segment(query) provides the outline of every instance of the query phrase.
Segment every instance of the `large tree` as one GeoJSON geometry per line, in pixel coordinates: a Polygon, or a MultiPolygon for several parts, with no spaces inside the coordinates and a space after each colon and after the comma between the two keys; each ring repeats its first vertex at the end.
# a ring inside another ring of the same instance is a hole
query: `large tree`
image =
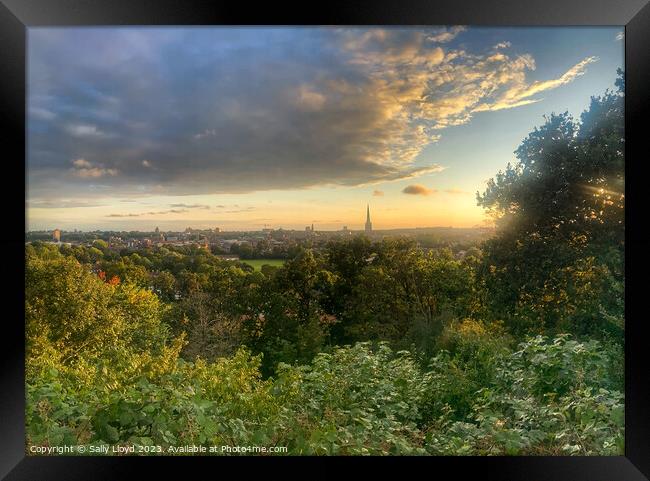
{"type": "Polygon", "coordinates": [[[515,329],[532,330],[560,329],[581,332],[605,329],[622,333],[624,226],[624,126],[623,73],[619,69],[618,92],[607,91],[603,96],[592,97],[590,105],[578,122],[567,113],[550,115],[542,126],[533,130],[515,152],[518,162],[502,171],[489,181],[485,193],[477,195],[478,204],[487,209],[496,219],[497,235],[485,243],[481,277],[490,293],[488,297],[493,314],[510,322],[515,329]]]}

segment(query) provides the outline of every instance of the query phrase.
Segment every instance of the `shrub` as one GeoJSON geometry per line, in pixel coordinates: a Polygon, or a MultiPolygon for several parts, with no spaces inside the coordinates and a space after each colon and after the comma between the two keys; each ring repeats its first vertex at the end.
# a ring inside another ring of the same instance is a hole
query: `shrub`
{"type": "Polygon", "coordinates": [[[446,453],[455,448],[474,454],[609,455],[622,454],[624,437],[623,396],[620,392],[605,388],[610,382],[607,377],[609,359],[597,340],[581,343],[570,339],[569,335],[561,335],[551,341],[539,335],[520,345],[520,349],[500,362],[494,384],[479,391],[476,402],[472,409],[472,427],[465,423],[453,424],[441,422],[439,428],[449,429],[451,438],[438,432],[430,437],[429,445],[435,452],[446,453]]]}

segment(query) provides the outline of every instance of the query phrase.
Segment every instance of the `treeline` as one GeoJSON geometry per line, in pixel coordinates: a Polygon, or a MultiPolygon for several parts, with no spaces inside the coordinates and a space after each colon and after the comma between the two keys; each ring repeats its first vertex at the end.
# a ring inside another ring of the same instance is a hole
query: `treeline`
{"type": "Polygon", "coordinates": [[[365,237],[332,241],[322,248],[298,247],[284,265],[255,271],[245,264],[221,260],[206,250],[157,248],[115,254],[100,240],[91,247],[33,244],[26,247],[26,294],[28,402],[27,425],[29,443],[41,444],[98,442],[173,445],[181,443],[288,445],[291,453],[568,454],[621,454],[623,437],[624,237],[623,81],[619,76],[619,91],[596,97],[578,122],[566,114],[551,115],[515,151],[519,162],[498,173],[476,200],[496,217],[496,235],[459,256],[444,248],[424,251],[410,239],[394,239],[373,243],[365,237]]]}
{"type": "MultiPolygon", "coordinates": [[[[481,255],[479,248],[472,249],[459,261],[446,249],[424,253],[411,239],[385,240],[375,244],[361,236],[347,241],[334,240],[319,252],[301,247],[282,267],[263,266],[262,271],[255,271],[247,264],[222,260],[204,249],[187,248],[172,250],[165,248],[148,249],[122,256],[108,249],[103,241],[96,241],[93,247],[32,244],[27,247],[28,270],[44,259],[52,276],[60,276],[78,262],[103,281],[110,284],[120,283],[151,291],[168,306],[163,319],[175,335],[186,332],[188,342],[182,352],[189,361],[198,356],[208,360],[231,355],[242,344],[263,355],[263,370],[266,376],[272,374],[278,363],[307,363],[316,354],[331,346],[364,341],[388,341],[397,349],[415,347],[418,353],[430,355],[444,326],[452,320],[473,317],[480,312],[473,270],[481,255]]],[[[44,298],[54,285],[41,284],[33,293],[44,298]]]]}

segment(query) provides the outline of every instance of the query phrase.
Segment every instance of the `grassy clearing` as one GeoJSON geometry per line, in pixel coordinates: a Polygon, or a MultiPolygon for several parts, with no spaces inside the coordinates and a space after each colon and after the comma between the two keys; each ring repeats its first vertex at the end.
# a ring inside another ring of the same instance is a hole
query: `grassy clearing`
{"type": "Polygon", "coordinates": [[[285,259],[248,259],[244,260],[240,261],[253,267],[254,269],[259,271],[263,265],[268,265],[280,267],[285,263],[285,259]]]}

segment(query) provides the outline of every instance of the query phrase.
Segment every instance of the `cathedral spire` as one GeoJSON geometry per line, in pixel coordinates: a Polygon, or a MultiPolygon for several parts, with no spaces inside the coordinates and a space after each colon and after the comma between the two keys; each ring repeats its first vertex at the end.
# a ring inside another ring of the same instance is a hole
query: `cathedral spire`
{"type": "Polygon", "coordinates": [[[367,219],[365,225],[365,232],[367,232],[367,233],[372,231],[372,224],[370,218],[369,207],[369,203],[367,206],[367,219]]]}

